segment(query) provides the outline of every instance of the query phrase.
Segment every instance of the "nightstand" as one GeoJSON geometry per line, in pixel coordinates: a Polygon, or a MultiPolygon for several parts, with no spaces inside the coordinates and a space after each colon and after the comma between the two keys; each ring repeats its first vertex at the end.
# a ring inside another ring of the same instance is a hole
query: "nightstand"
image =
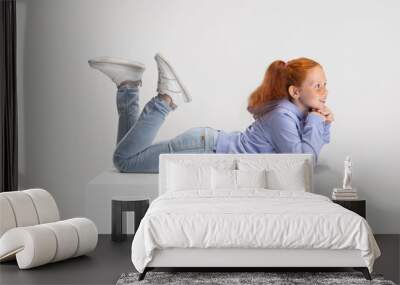
{"type": "Polygon", "coordinates": [[[344,207],[345,208],[350,210],[356,213],[366,219],[366,200],[356,199],[358,200],[336,200],[332,199],[333,202],[338,204],[344,207]]]}

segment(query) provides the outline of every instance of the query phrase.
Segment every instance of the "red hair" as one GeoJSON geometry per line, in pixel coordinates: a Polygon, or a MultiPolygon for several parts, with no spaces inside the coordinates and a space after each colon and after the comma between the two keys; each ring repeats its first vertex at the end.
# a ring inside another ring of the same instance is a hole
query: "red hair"
{"type": "Polygon", "coordinates": [[[291,85],[299,87],[305,79],[308,70],[316,66],[322,66],[317,62],[309,58],[301,57],[286,62],[282,60],[277,60],[272,62],[267,69],[264,75],[264,78],[260,86],[259,86],[253,91],[249,97],[247,110],[251,113],[255,119],[263,115],[266,105],[272,101],[279,100],[284,98],[291,99],[288,89],[291,85]]]}

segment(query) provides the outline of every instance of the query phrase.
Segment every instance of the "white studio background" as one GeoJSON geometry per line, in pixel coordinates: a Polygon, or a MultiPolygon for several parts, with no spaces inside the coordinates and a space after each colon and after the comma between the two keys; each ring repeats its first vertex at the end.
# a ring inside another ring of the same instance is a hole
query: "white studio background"
{"type": "Polygon", "coordinates": [[[193,98],[192,103],[182,105],[168,116],[155,140],[171,138],[189,128],[197,126],[209,126],[229,131],[245,129],[253,120],[246,108],[248,95],[259,85],[269,64],[276,59],[287,60],[302,56],[313,58],[323,65],[328,81],[329,96],[327,105],[333,110],[336,119],[332,126],[331,143],[322,149],[316,174],[315,187],[317,193],[330,196],[333,187],[340,187],[343,176],[343,162],[347,153],[352,156],[354,185],[367,201],[367,217],[374,233],[400,233],[399,147],[400,143],[399,95],[400,1],[253,1],[117,0],[17,0],[18,32],[18,87],[21,188],[41,187],[50,191],[56,198],[64,219],[84,214],[85,185],[97,174],[112,166],[112,155],[115,144],[118,117],[115,102],[116,87],[105,75],[88,67],[87,60],[95,56],[110,55],[141,61],[146,65],[140,99],[141,107],[156,94],[157,72],[153,54],[160,52],[171,61],[193,98]]]}

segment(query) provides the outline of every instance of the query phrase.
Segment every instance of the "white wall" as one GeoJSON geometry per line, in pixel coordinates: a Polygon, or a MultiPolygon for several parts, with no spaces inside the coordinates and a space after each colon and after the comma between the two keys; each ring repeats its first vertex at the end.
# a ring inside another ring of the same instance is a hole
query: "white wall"
{"type": "Polygon", "coordinates": [[[211,126],[229,131],[245,129],[253,120],[246,110],[247,96],[261,81],[267,66],[275,59],[287,60],[302,56],[311,57],[323,65],[328,79],[329,95],[328,104],[335,113],[336,121],[332,125],[331,143],[323,148],[316,177],[317,193],[329,195],[332,188],[340,186],[343,173],[343,160],[347,154],[352,155],[354,168],[354,184],[366,199],[368,219],[375,233],[400,233],[399,147],[400,143],[399,112],[400,97],[398,85],[399,52],[400,3],[396,1],[307,1],[195,1],[173,0],[164,1],[104,0],[18,0],[18,59],[20,119],[21,156],[20,161],[22,188],[43,187],[51,191],[59,203],[62,216],[66,218],[84,214],[84,191],[86,183],[104,169],[112,165],[111,159],[116,138],[117,114],[115,103],[115,85],[99,72],[91,69],[86,65],[89,58],[102,55],[119,56],[141,61],[146,64],[140,101],[142,107],[155,94],[157,71],[153,55],[159,50],[171,61],[194,98],[192,103],[183,105],[169,115],[156,140],[171,138],[186,129],[195,126],[211,126]]]}

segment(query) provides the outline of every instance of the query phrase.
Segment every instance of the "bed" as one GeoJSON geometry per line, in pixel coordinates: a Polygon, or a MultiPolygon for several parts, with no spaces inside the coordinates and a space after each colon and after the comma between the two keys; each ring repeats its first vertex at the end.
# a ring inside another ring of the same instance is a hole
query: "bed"
{"type": "Polygon", "coordinates": [[[216,154],[172,153],[160,155],[159,166],[159,195],[151,204],[136,232],[132,244],[131,256],[133,264],[140,274],[139,280],[143,279],[147,271],[157,268],[205,267],[210,268],[228,267],[244,271],[248,268],[293,267],[350,267],[362,271],[366,279],[371,279],[374,261],[381,254],[370,227],[365,219],[333,202],[327,197],[314,193],[313,175],[314,171],[312,154],[216,154]]]}

